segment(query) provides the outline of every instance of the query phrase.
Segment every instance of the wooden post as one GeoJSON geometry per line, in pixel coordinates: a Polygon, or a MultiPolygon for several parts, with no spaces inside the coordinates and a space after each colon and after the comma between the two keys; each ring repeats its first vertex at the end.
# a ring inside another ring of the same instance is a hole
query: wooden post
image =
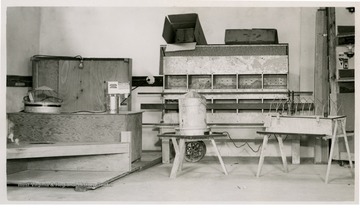
{"type": "MultiPolygon", "coordinates": [[[[293,137],[291,145],[292,159],[292,164],[300,164],[300,138],[302,137],[298,136],[293,136],[294,138],[293,137]]],[[[281,149],[280,151],[282,151],[281,149]]],[[[280,144],[280,141],[279,142],[280,144]]]]}
{"type": "Polygon", "coordinates": [[[330,105],[330,115],[337,115],[337,93],[339,92],[338,87],[336,80],[336,33],[335,12],[335,8],[333,7],[331,7],[326,9],[327,13],[328,35],[328,55],[329,67],[328,65],[330,80],[329,78],[330,84],[330,97],[331,101],[329,105],[330,105]]]}
{"type": "MultiPolygon", "coordinates": [[[[339,91],[339,87],[337,82],[336,71],[336,61],[337,63],[336,56],[336,30],[335,13],[335,9],[334,7],[330,7],[326,9],[327,14],[328,36],[328,60],[329,64],[328,65],[329,70],[330,94],[330,100],[329,105],[330,111],[330,115],[337,115],[338,99],[337,99],[339,91]]],[[[338,149],[334,150],[333,151],[333,155],[339,156],[340,154],[338,149]]],[[[338,142],[337,140],[336,145],[338,142]]]]}
{"type": "MultiPolygon", "coordinates": [[[[170,142],[169,138],[165,137],[164,138],[160,138],[161,142],[162,150],[162,163],[166,164],[170,163],[170,142]]],[[[164,129],[163,127],[159,127],[159,134],[163,134],[164,133],[163,129],[164,129]]]]}
{"type": "MultiPolygon", "coordinates": [[[[322,8],[317,11],[316,16],[316,24],[315,55],[315,61],[314,84],[314,88],[315,108],[316,106],[315,114],[328,114],[329,112],[328,106],[329,92],[328,62],[327,53],[327,27],[326,10],[322,8]]],[[[315,163],[326,163],[328,160],[328,141],[324,140],[316,140],[315,147],[315,163]]]]}

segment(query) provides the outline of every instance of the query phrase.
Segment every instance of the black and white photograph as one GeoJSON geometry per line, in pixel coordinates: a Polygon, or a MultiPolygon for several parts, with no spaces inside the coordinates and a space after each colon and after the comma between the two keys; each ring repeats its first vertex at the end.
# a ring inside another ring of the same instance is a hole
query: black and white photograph
{"type": "Polygon", "coordinates": [[[165,205],[182,207],[227,204],[239,206],[251,204],[267,207],[276,204],[284,205],[309,204],[347,206],[359,206],[359,171],[357,163],[359,158],[359,127],[358,112],[355,107],[360,105],[355,92],[360,74],[355,71],[359,66],[355,42],[359,29],[358,25],[360,3],[353,1],[212,1],[208,0],[182,1],[155,1],[75,0],[71,1],[51,0],[3,0],[1,4],[1,91],[0,132],[3,139],[0,152],[1,166],[0,204],[10,205],[106,203],[124,205],[165,205]]]}

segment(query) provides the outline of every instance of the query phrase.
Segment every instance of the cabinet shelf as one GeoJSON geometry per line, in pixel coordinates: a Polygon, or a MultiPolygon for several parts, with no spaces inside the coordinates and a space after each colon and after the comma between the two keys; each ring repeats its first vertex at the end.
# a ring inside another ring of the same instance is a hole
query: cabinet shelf
{"type": "Polygon", "coordinates": [[[340,78],[342,79],[337,79],[336,82],[354,82],[355,81],[354,78],[340,78]]]}
{"type": "Polygon", "coordinates": [[[182,75],[164,75],[164,92],[186,92],[191,89],[196,90],[200,92],[223,92],[221,93],[230,92],[249,92],[255,92],[267,90],[273,91],[274,90],[281,90],[287,89],[287,74],[224,74],[218,73],[220,74],[200,75],[196,74],[182,75]]]}

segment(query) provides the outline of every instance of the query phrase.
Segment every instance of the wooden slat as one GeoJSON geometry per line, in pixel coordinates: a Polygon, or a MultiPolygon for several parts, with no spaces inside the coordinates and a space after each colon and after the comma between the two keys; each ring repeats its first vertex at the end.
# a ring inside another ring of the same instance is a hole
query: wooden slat
{"type": "MultiPolygon", "coordinates": [[[[126,153],[116,154],[105,154],[95,155],[73,156],[45,157],[46,158],[26,158],[28,163],[27,168],[29,170],[62,170],[85,171],[129,171],[131,164],[129,154],[127,151],[126,153]]],[[[8,163],[12,163],[18,160],[8,160],[8,163]]]]}
{"type": "Polygon", "coordinates": [[[75,171],[43,171],[30,170],[12,174],[7,176],[7,184],[10,185],[29,186],[29,187],[33,186],[62,187],[74,187],[78,186],[87,187],[97,187],[105,184],[105,182],[123,173],[121,172],[103,172],[99,171],[97,172],[75,171]]]}
{"type": "MultiPolygon", "coordinates": [[[[286,132],[286,130],[284,131],[257,131],[256,133],[263,135],[277,134],[278,135],[304,135],[304,133],[298,132],[299,133],[293,132],[286,132]]],[[[325,134],[321,134],[320,134],[309,133],[305,135],[309,135],[314,136],[324,137],[326,136],[325,134]]]]}
{"type": "Polygon", "coordinates": [[[50,157],[73,156],[90,155],[109,154],[124,153],[128,152],[129,145],[127,143],[107,144],[98,144],[100,143],[92,144],[60,144],[28,144],[24,146],[14,147],[7,147],[7,159],[35,158],[50,157]]]}
{"type": "MultiPolygon", "coordinates": [[[[218,103],[216,104],[207,104],[206,107],[208,109],[229,110],[235,109],[250,110],[259,110],[263,109],[268,110],[277,108],[273,105],[269,103],[235,103],[231,104],[227,103],[218,103]]],[[[170,110],[178,110],[178,104],[169,104],[149,103],[141,104],[141,109],[151,109],[170,110]]],[[[305,109],[306,110],[313,110],[314,105],[312,104],[314,103],[303,103],[305,104],[301,104],[301,108],[305,109]]],[[[287,105],[284,105],[284,110],[288,109],[287,105]]],[[[281,108],[282,110],[282,105],[281,108]]]]}
{"type": "Polygon", "coordinates": [[[13,173],[17,173],[18,172],[27,170],[28,164],[28,163],[26,159],[22,159],[20,160],[11,160],[14,162],[11,162],[7,161],[6,166],[6,174],[8,175],[13,173]]]}
{"type": "Polygon", "coordinates": [[[208,45],[196,46],[195,50],[187,51],[179,51],[165,52],[165,46],[161,46],[161,51],[163,51],[166,53],[164,55],[168,57],[173,56],[252,56],[257,55],[261,56],[266,55],[288,55],[288,44],[278,44],[272,45],[274,44],[260,45],[218,45],[210,44],[208,45]]]}
{"type": "MultiPolygon", "coordinates": [[[[268,113],[264,113],[260,112],[238,113],[207,113],[206,118],[207,123],[210,124],[223,124],[227,123],[234,124],[255,124],[264,123],[264,121],[268,113]]],[[[179,123],[179,117],[177,113],[165,113],[163,119],[164,123],[179,123]]]]}
{"type": "Polygon", "coordinates": [[[170,75],[203,74],[220,74],[218,73],[227,74],[262,74],[260,73],[269,74],[288,74],[288,56],[218,56],[197,56],[195,57],[164,57],[164,62],[163,62],[166,75],[170,75]]]}
{"type": "MultiPolygon", "coordinates": [[[[218,127],[219,128],[223,127],[236,128],[256,128],[263,127],[264,123],[207,123],[207,124],[210,128],[214,128],[218,127]]],[[[141,125],[146,126],[154,126],[155,130],[156,128],[160,129],[167,128],[172,128],[172,129],[177,126],[179,126],[179,124],[177,123],[171,123],[173,124],[167,123],[168,124],[162,123],[144,123],[141,125]]]]}

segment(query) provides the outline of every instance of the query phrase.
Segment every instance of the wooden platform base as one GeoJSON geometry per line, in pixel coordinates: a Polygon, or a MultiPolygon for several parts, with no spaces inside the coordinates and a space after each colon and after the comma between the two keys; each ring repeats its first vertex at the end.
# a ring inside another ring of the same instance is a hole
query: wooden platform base
{"type": "Polygon", "coordinates": [[[126,171],[122,172],[112,171],[57,171],[35,170],[28,170],[15,173],[11,174],[7,176],[7,185],[13,185],[23,187],[58,187],[62,188],[67,187],[74,187],[76,191],[85,191],[98,188],[109,184],[112,182],[132,173],[143,170],[147,168],[151,167],[161,162],[161,152],[143,152],[141,160],[133,163],[132,162],[131,171],[126,171]]]}
{"type": "Polygon", "coordinates": [[[119,174],[119,172],[105,172],[97,171],[93,172],[81,171],[52,171],[30,170],[19,172],[14,174],[8,175],[7,180],[7,185],[16,185],[20,187],[72,187],[79,188],[94,189],[104,185],[112,179],[116,178],[119,174]]]}

